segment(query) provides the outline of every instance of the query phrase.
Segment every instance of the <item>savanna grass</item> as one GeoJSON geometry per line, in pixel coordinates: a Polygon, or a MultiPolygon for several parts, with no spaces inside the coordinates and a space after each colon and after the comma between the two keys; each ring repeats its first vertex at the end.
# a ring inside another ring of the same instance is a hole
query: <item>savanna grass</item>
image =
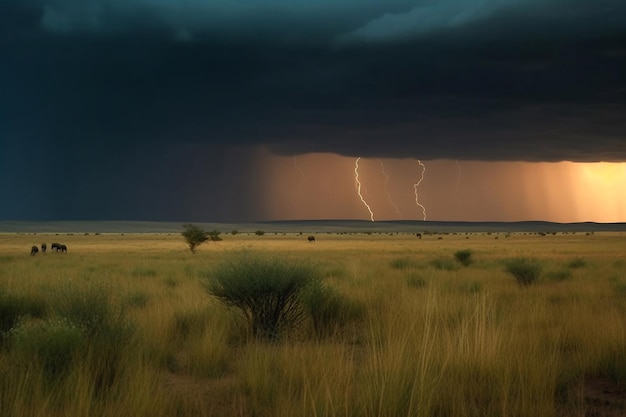
{"type": "Polygon", "coordinates": [[[10,257],[0,270],[0,287],[16,306],[7,326],[15,337],[0,349],[0,415],[12,416],[244,416],[538,416],[585,415],[588,379],[598,379],[625,387],[626,313],[624,283],[626,239],[618,234],[552,236],[518,235],[506,240],[480,234],[470,234],[473,249],[482,256],[471,268],[463,268],[449,255],[467,247],[466,235],[448,235],[443,241],[415,240],[414,235],[322,235],[313,246],[297,234],[256,236],[240,233],[200,247],[194,257],[180,236],[72,236],[62,240],[73,250],[68,255],[47,254],[34,259],[23,253],[33,236],[12,236],[0,240],[0,251],[10,257]],[[306,291],[301,294],[303,318],[296,337],[248,338],[246,321],[204,290],[202,275],[211,278],[221,262],[245,248],[262,258],[274,258],[281,265],[293,260],[323,265],[319,290],[305,303],[306,291]],[[502,263],[519,258],[535,259],[547,269],[546,280],[519,291],[502,263]],[[324,307],[320,312],[323,338],[315,331],[311,312],[316,304],[324,307]],[[408,268],[393,268],[389,259],[411,258],[416,263],[408,268]],[[555,282],[551,271],[570,271],[573,277],[555,282]],[[434,267],[430,261],[444,259],[456,269],[434,267]],[[571,267],[570,259],[585,259],[585,267],[571,267]],[[132,274],[138,269],[154,270],[157,274],[132,274]],[[43,306],[37,317],[29,306],[43,306]],[[30,339],[29,348],[16,349],[30,339]]]}

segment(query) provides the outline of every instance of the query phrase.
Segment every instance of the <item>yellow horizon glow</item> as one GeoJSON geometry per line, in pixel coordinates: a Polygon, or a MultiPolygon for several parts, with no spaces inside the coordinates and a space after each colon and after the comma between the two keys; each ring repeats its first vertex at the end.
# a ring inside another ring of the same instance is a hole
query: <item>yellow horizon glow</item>
{"type": "MultiPolygon", "coordinates": [[[[428,167],[428,171],[420,185],[419,202],[429,211],[428,221],[511,221],[540,220],[558,222],[626,222],[626,163],[574,163],[486,162],[445,160],[423,161],[428,167]]],[[[297,156],[297,170],[294,157],[282,157],[266,152],[262,156],[261,182],[265,191],[264,216],[276,220],[319,219],[357,219],[370,220],[354,188],[354,157],[318,153],[297,156]]],[[[359,162],[359,180],[367,190],[367,201],[376,220],[423,220],[416,212],[414,184],[421,178],[415,168],[419,159],[361,158],[359,162]],[[380,167],[384,161],[385,173],[380,167]]]]}

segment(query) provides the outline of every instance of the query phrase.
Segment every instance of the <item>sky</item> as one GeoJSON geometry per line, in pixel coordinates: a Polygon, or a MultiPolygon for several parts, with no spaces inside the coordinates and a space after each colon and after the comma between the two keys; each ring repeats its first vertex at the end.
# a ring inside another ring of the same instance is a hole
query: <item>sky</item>
{"type": "Polygon", "coordinates": [[[143,220],[225,222],[291,219],[518,221],[524,220],[626,222],[626,2],[620,0],[31,0],[0,0],[0,220],[143,220]]]}

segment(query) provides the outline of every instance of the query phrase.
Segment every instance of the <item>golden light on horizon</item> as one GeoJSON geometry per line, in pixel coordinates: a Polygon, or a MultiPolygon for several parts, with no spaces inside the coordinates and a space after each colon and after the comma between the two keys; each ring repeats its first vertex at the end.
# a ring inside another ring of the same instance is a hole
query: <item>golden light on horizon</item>
{"type": "MultiPolygon", "coordinates": [[[[428,221],[510,221],[541,220],[559,222],[626,222],[626,163],[572,163],[487,162],[444,160],[430,161],[420,160],[428,168],[419,189],[419,201],[428,211],[428,221]]],[[[354,186],[354,157],[346,157],[333,154],[309,154],[292,157],[277,156],[267,152],[263,156],[261,179],[265,190],[264,217],[277,220],[320,219],[370,219],[354,186]]],[[[371,208],[376,220],[423,220],[422,210],[416,206],[414,185],[420,178],[421,171],[417,159],[361,158],[359,165],[359,179],[362,184],[362,192],[371,208]]]]}

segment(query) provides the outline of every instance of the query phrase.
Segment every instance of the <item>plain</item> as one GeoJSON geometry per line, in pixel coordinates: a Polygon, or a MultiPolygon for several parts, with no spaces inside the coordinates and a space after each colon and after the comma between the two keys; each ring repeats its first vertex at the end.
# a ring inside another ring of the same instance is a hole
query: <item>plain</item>
{"type": "Polygon", "coordinates": [[[5,325],[0,342],[0,415],[12,417],[38,416],[545,416],[624,415],[626,379],[626,236],[622,233],[426,233],[419,239],[412,233],[317,233],[313,243],[296,230],[292,232],[222,234],[222,242],[206,242],[192,255],[180,233],[0,234],[0,314],[5,325]],[[277,342],[250,338],[239,315],[209,296],[203,283],[223,260],[243,252],[280,257],[286,262],[306,260],[319,269],[325,285],[338,295],[344,310],[327,333],[317,335],[307,321],[277,342]],[[506,268],[507,262],[522,258],[535,260],[541,268],[539,279],[531,285],[519,285],[506,268]],[[29,256],[31,246],[58,242],[68,245],[68,254],[49,252],[29,256]],[[471,262],[464,266],[454,255],[469,250],[471,262]]]}

